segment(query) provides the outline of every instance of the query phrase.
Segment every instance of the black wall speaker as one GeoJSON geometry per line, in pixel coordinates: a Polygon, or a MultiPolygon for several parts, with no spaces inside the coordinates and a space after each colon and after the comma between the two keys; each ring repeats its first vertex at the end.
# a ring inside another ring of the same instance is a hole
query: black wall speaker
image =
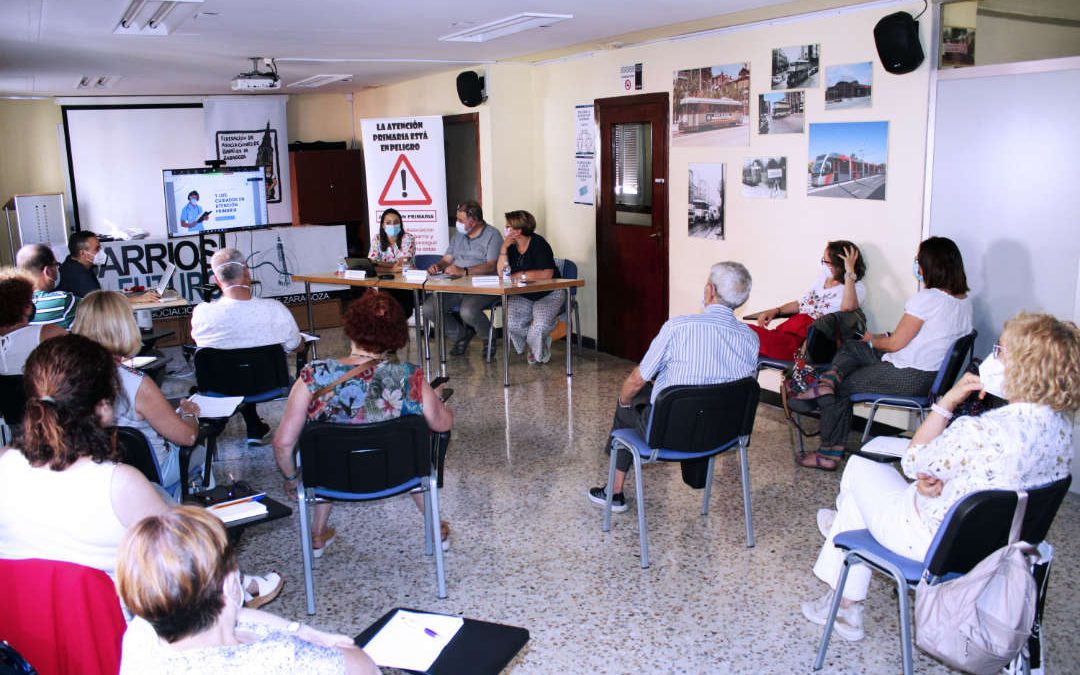
{"type": "Polygon", "coordinates": [[[874,37],[880,60],[886,71],[895,74],[904,74],[915,70],[924,61],[924,53],[918,37],[918,22],[907,12],[896,12],[882,18],[874,27],[874,37]]]}
{"type": "Polygon", "coordinates": [[[460,102],[467,107],[476,107],[485,101],[487,97],[484,91],[484,78],[479,76],[475,71],[464,71],[457,76],[456,81],[457,92],[460,102]]]}

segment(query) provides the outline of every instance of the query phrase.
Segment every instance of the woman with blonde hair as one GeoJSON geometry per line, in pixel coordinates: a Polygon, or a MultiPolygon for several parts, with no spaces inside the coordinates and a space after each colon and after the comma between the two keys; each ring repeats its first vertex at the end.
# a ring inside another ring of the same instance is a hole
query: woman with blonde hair
{"type": "MultiPolygon", "coordinates": [[[[866,528],[883,546],[910,559],[922,560],[951,506],[970,493],[991,489],[1031,489],[1068,476],[1072,457],[1072,415],[1080,406],[1080,329],[1072,322],[1058,320],[1050,315],[1021,313],[1006,323],[999,344],[980,370],[986,378],[967,373],[931,408],[931,412],[918,429],[900,463],[911,483],[889,466],[856,456],[850,459],[842,477],[835,511],[824,509],[818,512],[818,527],[826,539],[812,572],[834,589],[843,563],[844,553],[832,545],[836,533],[866,528]],[[975,417],[959,417],[949,424],[956,406],[973,394],[982,397],[987,390],[999,390],[1010,404],[975,417]]],[[[838,634],[849,641],[863,638],[862,604],[869,584],[870,570],[856,564],[849,573],[835,627],[838,634]]],[[[821,599],[803,604],[802,611],[810,621],[824,626],[834,593],[831,589],[821,599]]]]}
{"type": "MultiPolygon", "coordinates": [[[[123,360],[133,357],[142,349],[141,335],[133,316],[130,305],[124,295],[111,291],[94,291],[81,300],[71,332],[93,339],[110,351],[116,363],[121,386],[115,409],[115,425],[134,427],[144,434],[154,451],[164,489],[175,500],[180,493],[179,447],[194,445],[199,433],[199,406],[184,398],[176,409],[168,402],[155,382],[140,371],[123,364],[123,360]]],[[[199,447],[192,454],[187,481],[201,476],[205,459],[205,447],[199,447]]]]}
{"type": "Polygon", "coordinates": [[[117,588],[122,601],[136,617],[124,638],[121,673],[227,672],[236,675],[267,675],[299,672],[361,674],[374,674],[380,672],[371,659],[346,636],[330,634],[260,611],[245,609],[235,552],[222,522],[202,508],[183,506],[162,514],[145,518],[133,525],[120,544],[117,566],[117,588]]]}

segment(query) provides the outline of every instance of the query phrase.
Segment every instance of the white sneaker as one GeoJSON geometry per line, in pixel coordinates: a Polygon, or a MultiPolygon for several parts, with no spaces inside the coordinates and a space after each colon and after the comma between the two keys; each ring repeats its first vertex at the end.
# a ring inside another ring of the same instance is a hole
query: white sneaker
{"type": "Polygon", "coordinates": [[[833,509],[818,509],[816,516],[816,520],[819,531],[823,537],[828,538],[837,515],[837,511],[833,509]]]}
{"type": "MultiPolygon", "coordinates": [[[[863,639],[864,635],[863,622],[863,602],[856,602],[847,607],[840,606],[834,624],[834,632],[842,638],[849,641],[857,641],[863,639]]],[[[835,592],[831,590],[819,599],[802,604],[802,612],[807,619],[818,625],[825,625],[827,620],[835,592]]]]}

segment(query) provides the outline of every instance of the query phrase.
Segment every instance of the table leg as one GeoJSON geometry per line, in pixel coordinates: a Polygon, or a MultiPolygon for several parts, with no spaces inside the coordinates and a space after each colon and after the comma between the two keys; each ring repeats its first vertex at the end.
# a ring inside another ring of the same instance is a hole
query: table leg
{"type": "MultiPolygon", "coordinates": [[[[315,333],[314,321],[313,314],[313,308],[311,292],[311,283],[306,281],[304,283],[306,299],[308,326],[308,333],[314,335],[315,333]]],[[[317,342],[310,343],[312,361],[317,358],[317,342]]]]}
{"type": "Polygon", "coordinates": [[[507,308],[509,299],[509,295],[503,295],[501,305],[501,314],[504,342],[502,351],[503,357],[504,387],[508,387],[510,383],[509,376],[509,352],[511,348],[511,342],[508,330],[507,317],[507,308]]]}
{"type": "Polygon", "coordinates": [[[573,314],[571,310],[572,304],[571,290],[568,286],[565,291],[566,296],[567,318],[566,323],[567,327],[565,340],[566,344],[566,371],[568,377],[572,377],[572,354],[573,332],[573,314]]]}
{"type": "Polygon", "coordinates": [[[445,312],[443,306],[444,294],[436,292],[435,297],[435,303],[437,314],[437,334],[440,365],[439,375],[445,377],[447,376],[447,356],[444,327],[445,312]]]}
{"type": "MultiPolygon", "coordinates": [[[[430,354],[430,349],[427,336],[426,318],[424,312],[424,303],[426,294],[418,289],[414,289],[414,299],[416,300],[415,309],[418,319],[417,333],[419,338],[417,345],[417,354],[418,358],[422,359],[425,373],[425,379],[431,381],[430,354]]],[[[435,318],[436,327],[438,327],[438,317],[435,318]]]]}

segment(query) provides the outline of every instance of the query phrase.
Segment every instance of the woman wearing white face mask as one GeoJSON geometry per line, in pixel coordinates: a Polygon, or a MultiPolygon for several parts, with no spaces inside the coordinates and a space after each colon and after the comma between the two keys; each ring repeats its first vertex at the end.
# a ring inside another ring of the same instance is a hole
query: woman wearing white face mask
{"type": "MultiPolygon", "coordinates": [[[[404,264],[411,264],[415,256],[415,237],[404,230],[402,218],[399,212],[391,207],[381,213],[379,230],[372,238],[368,256],[379,274],[397,273],[401,272],[404,264]]],[[[406,315],[411,315],[414,307],[413,291],[403,290],[383,291],[388,292],[402,305],[406,315]]]]}
{"type": "Polygon", "coordinates": [[[829,241],[821,257],[821,272],[809,290],[800,298],[759,313],[755,324],[749,326],[759,335],[760,355],[777,359],[790,359],[806,338],[810,325],[823,316],[840,311],[855,311],[865,302],[866,290],[861,280],[867,271],[858,246],[848,240],[829,241]],[[779,314],[793,315],[775,328],[766,327],[779,314]]]}
{"type": "MultiPolygon", "coordinates": [[[[988,382],[973,374],[967,374],[932,407],[932,412],[918,429],[900,463],[911,483],[890,467],[861,457],[852,457],[842,477],[836,512],[823,509],[818,513],[818,526],[826,540],[813,570],[820,579],[835,588],[844,554],[831,543],[838,532],[867,528],[882,545],[910,559],[922,560],[951,505],[973,492],[990,489],[1030,489],[1060,479],[1069,473],[1072,450],[1072,413],[1080,407],[1080,329],[1072,322],[1061,321],[1049,315],[1022,313],[1007,322],[995,353],[981,372],[1002,374],[1000,382],[988,382]],[[1010,404],[975,417],[959,417],[949,425],[957,405],[970,396],[981,396],[997,386],[1010,404]]],[[[836,625],[837,633],[848,640],[862,638],[862,601],[866,595],[871,572],[859,564],[850,570],[836,625]]],[[[814,623],[824,624],[834,592],[830,591],[819,600],[803,604],[803,614],[814,623]]]]}
{"type": "Polygon", "coordinates": [[[802,399],[816,399],[821,413],[821,447],[815,452],[801,452],[796,460],[802,466],[830,471],[835,470],[844,450],[851,423],[851,394],[862,392],[903,395],[926,395],[952,344],[973,330],[972,309],[961,253],[953,240],[941,237],[932,237],[920,243],[915,262],[915,276],[924,287],[907,301],[901,320],[891,333],[865,333],[861,339],[845,342],[815,387],[796,397],[802,399]]]}
{"type": "Polygon", "coordinates": [[[378,673],[376,665],[347,636],[331,634],[263,612],[244,609],[235,553],[221,521],[201,508],[185,506],[160,515],[148,517],[133,525],[120,545],[117,568],[117,589],[126,606],[137,616],[124,635],[121,673],[226,672],[236,674],[268,675],[300,672],[361,674],[378,673]]]}

